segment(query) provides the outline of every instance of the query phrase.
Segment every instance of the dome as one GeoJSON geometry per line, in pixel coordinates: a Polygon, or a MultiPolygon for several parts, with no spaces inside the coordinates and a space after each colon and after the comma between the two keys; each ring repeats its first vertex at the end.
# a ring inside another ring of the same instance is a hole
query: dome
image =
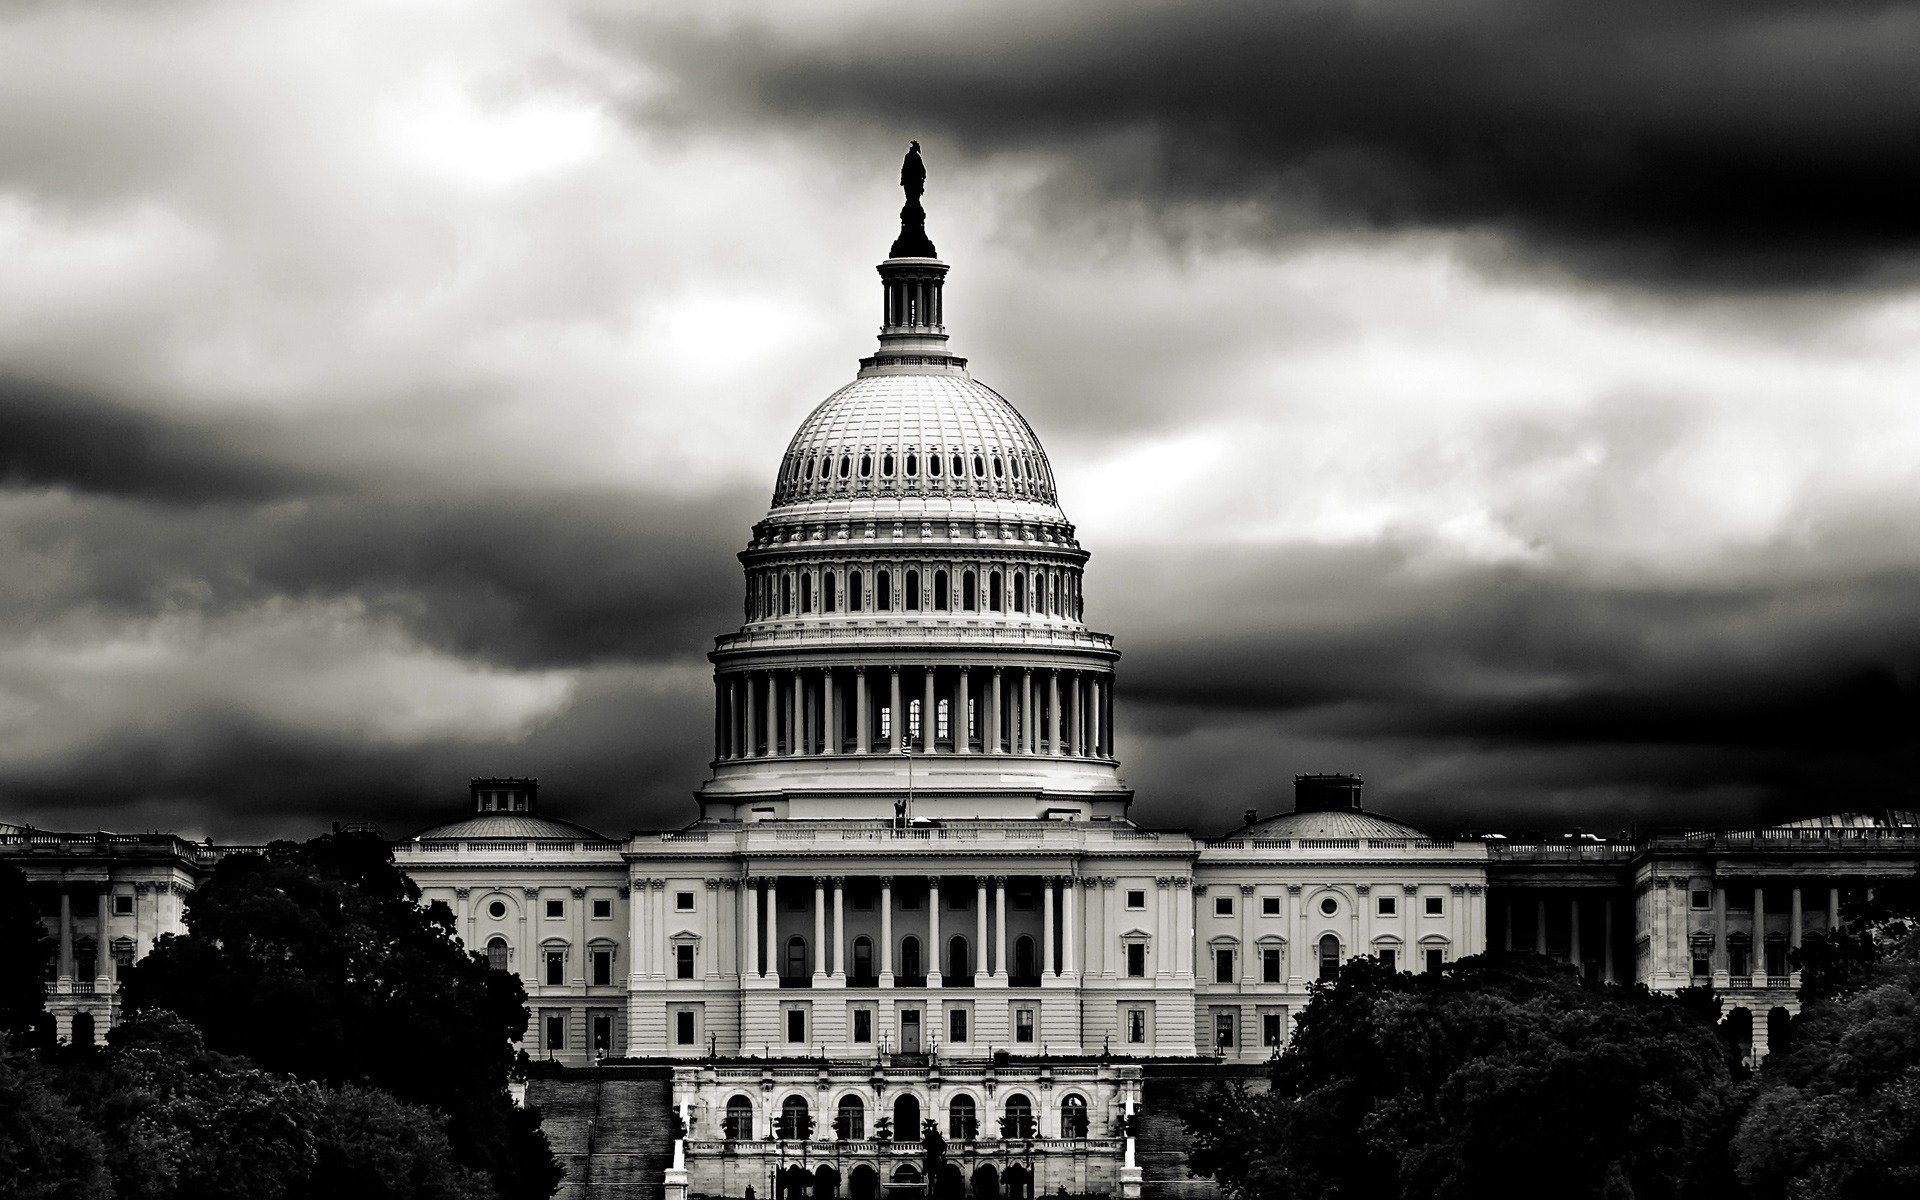
{"type": "Polygon", "coordinates": [[[783,459],[773,498],[775,506],[860,497],[981,497],[1051,505],[1056,503],[1051,467],[1031,426],[1005,398],[956,367],[912,369],[870,368],[822,402],[800,425],[783,459]]]}
{"type": "Polygon", "coordinates": [[[604,841],[602,835],[574,823],[523,812],[483,812],[446,824],[428,828],[412,836],[413,841],[441,841],[494,839],[520,841],[604,841]]]}
{"type": "Polygon", "coordinates": [[[1414,827],[1358,810],[1297,811],[1266,819],[1228,835],[1232,839],[1341,838],[1356,838],[1390,840],[1411,839],[1425,840],[1430,836],[1414,827]]]}

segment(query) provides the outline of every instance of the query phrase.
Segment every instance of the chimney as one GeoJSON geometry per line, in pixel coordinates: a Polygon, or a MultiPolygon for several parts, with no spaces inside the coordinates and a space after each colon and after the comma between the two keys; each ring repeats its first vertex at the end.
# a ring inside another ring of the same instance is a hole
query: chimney
{"type": "Polygon", "coordinates": [[[1361,776],[1348,774],[1301,774],[1295,776],[1295,812],[1345,811],[1358,811],[1360,807],[1360,794],[1363,783],[1361,776]]]}
{"type": "Polygon", "coordinates": [[[1243,825],[1247,827],[1254,825],[1257,819],[1258,815],[1257,809],[1251,808],[1243,810],[1243,825]]]}

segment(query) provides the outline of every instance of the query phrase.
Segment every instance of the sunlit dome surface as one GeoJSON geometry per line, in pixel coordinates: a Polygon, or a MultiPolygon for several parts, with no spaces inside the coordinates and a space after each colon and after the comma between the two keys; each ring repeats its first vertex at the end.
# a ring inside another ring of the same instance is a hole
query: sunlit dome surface
{"type": "Polygon", "coordinates": [[[1332,810],[1328,811],[1297,811],[1259,821],[1249,829],[1235,832],[1231,837],[1262,839],[1303,838],[1364,838],[1388,840],[1428,838],[1427,834],[1413,827],[1372,814],[1355,810],[1332,810]]]}

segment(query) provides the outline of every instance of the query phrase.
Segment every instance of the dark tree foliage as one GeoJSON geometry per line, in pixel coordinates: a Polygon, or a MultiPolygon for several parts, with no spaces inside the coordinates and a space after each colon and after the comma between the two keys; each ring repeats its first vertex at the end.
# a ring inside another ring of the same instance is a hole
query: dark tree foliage
{"type": "Polygon", "coordinates": [[[419,888],[397,868],[385,843],[371,834],[343,833],[226,857],[188,903],[188,935],[163,937],[152,953],[122,974],[127,1011],[170,1010],[198,1026],[212,1048],[306,1080],[373,1087],[447,1114],[447,1133],[457,1161],[484,1171],[505,1200],[549,1196],[561,1176],[534,1113],[512,1106],[505,1088],[513,1063],[510,1043],[523,1033],[529,1016],[518,977],[488,968],[484,957],[462,949],[445,905],[419,906],[419,888]]]}
{"type": "Polygon", "coordinates": [[[5,1047],[0,1036],[0,1195],[15,1200],[90,1200],[110,1194],[104,1143],[79,1112],[49,1085],[37,1061],[5,1047]]]}
{"type": "Polygon", "coordinates": [[[1855,1200],[1920,1193],[1920,919],[1920,907],[1910,888],[1885,888],[1833,936],[1809,935],[1802,948],[1803,1010],[1792,1024],[1788,1046],[1772,1051],[1760,1075],[1758,1093],[1733,1142],[1733,1158],[1740,1176],[1758,1200],[1855,1200]]]}
{"type": "Polygon", "coordinates": [[[1723,1152],[1741,1096],[1727,1052],[1714,1032],[1709,1005],[1632,988],[1585,983],[1569,968],[1532,955],[1464,958],[1436,976],[1390,972],[1371,959],[1355,959],[1329,984],[1317,986],[1286,1053],[1275,1061],[1268,1091],[1224,1086],[1184,1117],[1195,1143],[1190,1166],[1248,1200],[1360,1197],[1446,1198],[1536,1194],[1614,1199],[1723,1196],[1732,1182],[1723,1152]]]}
{"type": "Polygon", "coordinates": [[[47,933],[29,893],[25,875],[10,863],[0,863],[0,963],[6,966],[0,973],[0,1034],[26,1035],[44,1011],[44,974],[58,947],[47,933]]]}

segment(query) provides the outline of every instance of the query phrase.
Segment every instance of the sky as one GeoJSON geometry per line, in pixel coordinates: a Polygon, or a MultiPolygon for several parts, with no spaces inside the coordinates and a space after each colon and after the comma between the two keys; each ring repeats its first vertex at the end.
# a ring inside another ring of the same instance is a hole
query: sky
{"type": "Polygon", "coordinates": [[[1324,0],[1320,2],[740,3],[6,0],[0,16],[0,821],[255,840],[368,819],[399,835],[461,810],[471,775],[537,775],[547,807],[609,833],[685,823],[709,755],[711,639],[738,624],[741,550],[793,428],[872,351],[878,262],[895,232],[900,154],[920,139],[955,348],[1037,427],[1090,560],[1087,619],[1120,640],[1118,743],[1138,820],[1215,830],[1288,805],[1294,772],[1361,772],[1370,808],[1434,827],[1622,829],[1634,823],[1730,824],[1920,801],[1920,4],[1830,0],[1324,0]]]}

